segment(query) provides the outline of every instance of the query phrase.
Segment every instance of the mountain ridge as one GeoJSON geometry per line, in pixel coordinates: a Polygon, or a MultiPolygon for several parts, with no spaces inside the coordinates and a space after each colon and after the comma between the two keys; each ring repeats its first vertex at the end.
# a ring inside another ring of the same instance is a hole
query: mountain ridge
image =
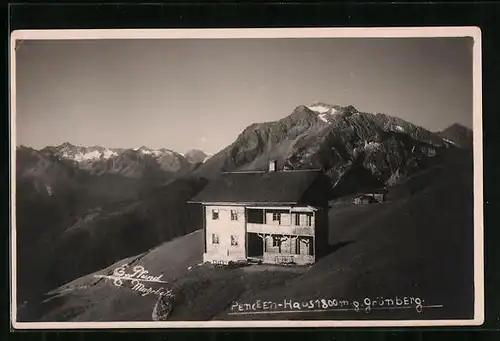
{"type": "Polygon", "coordinates": [[[156,149],[143,146],[136,148],[109,148],[98,145],[88,146],[83,146],[75,145],[69,142],[64,142],[59,145],[53,146],[48,146],[38,149],[22,145],[17,147],[16,150],[22,152],[28,148],[41,152],[43,154],[52,154],[61,161],[65,161],[82,170],[94,175],[100,175],[108,173],[113,174],[118,174],[132,178],[138,178],[146,176],[178,175],[188,172],[209,158],[209,154],[204,154],[203,160],[194,160],[170,149],[164,148],[160,148],[156,149]]]}
{"type": "Polygon", "coordinates": [[[212,178],[221,172],[240,170],[265,170],[270,159],[278,161],[279,167],[288,169],[317,168],[323,169],[331,178],[335,184],[344,172],[355,167],[362,167],[368,170],[383,183],[390,183],[395,176],[404,177],[421,168],[442,149],[450,146],[439,135],[428,130],[399,118],[379,113],[370,113],[358,111],[353,105],[341,106],[318,102],[310,106],[302,105],[296,107],[289,115],[278,120],[252,124],[243,130],[232,143],[197,168],[194,173],[212,178]]]}

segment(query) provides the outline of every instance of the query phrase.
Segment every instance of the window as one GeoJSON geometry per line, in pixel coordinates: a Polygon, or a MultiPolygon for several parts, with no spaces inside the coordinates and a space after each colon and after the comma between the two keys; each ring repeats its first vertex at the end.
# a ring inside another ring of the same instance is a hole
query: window
{"type": "Polygon", "coordinates": [[[303,213],[296,213],[295,216],[295,225],[298,226],[312,226],[312,216],[311,214],[303,213]]]}
{"type": "Polygon", "coordinates": [[[217,209],[213,209],[212,212],[212,220],[218,220],[219,218],[219,210],[217,209]]]}
{"type": "Polygon", "coordinates": [[[234,235],[231,235],[231,246],[238,246],[238,236],[234,235]]]}
{"type": "Polygon", "coordinates": [[[280,245],[280,237],[273,237],[273,247],[279,247],[280,245]]]}
{"type": "Polygon", "coordinates": [[[312,224],[312,215],[307,215],[307,226],[311,226],[312,224]]]}
{"type": "Polygon", "coordinates": [[[238,214],[236,210],[231,210],[231,220],[238,220],[238,214]]]}
{"type": "Polygon", "coordinates": [[[281,221],[281,216],[279,212],[273,212],[272,220],[275,221],[279,221],[277,222],[281,221]]]}
{"type": "Polygon", "coordinates": [[[219,244],[219,236],[216,234],[212,234],[212,244],[219,244]]]}

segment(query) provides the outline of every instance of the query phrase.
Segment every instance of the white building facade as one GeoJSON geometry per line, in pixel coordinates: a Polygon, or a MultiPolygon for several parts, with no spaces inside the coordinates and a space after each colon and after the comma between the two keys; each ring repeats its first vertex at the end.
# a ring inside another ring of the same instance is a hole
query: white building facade
{"type": "Polygon", "coordinates": [[[327,242],[328,218],[328,205],[320,200],[308,202],[307,197],[321,198],[321,194],[316,190],[321,188],[316,180],[322,173],[315,171],[276,171],[276,165],[270,164],[269,172],[252,172],[226,173],[219,179],[210,184],[190,202],[201,204],[203,208],[205,242],[203,256],[205,262],[221,263],[255,261],[264,263],[305,265],[314,263],[318,255],[318,245],[327,242]]]}

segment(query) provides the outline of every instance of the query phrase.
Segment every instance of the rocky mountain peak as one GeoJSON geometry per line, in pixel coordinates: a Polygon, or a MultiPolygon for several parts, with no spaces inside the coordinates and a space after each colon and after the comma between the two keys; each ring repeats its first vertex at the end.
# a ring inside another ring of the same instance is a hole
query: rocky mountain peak
{"type": "Polygon", "coordinates": [[[69,142],[65,142],[56,147],[63,148],[73,148],[77,147],[69,142]]]}
{"type": "MultiPolygon", "coordinates": [[[[318,102],[308,106],[302,105],[295,107],[291,114],[277,121],[252,124],[243,131],[233,143],[199,167],[196,171],[208,177],[215,176],[222,171],[247,170],[266,170],[268,160],[273,159],[291,169],[321,168],[330,176],[333,184],[349,179],[349,184],[362,183],[360,177],[366,178],[367,173],[374,179],[370,183],[386,184],[397,173],[399,178],[403,178],[425,167],[428,159],[436,155],[438,149],[444,146],[443,140],[434,133],[399,118],[386,115],[361,112],[352,105],[341,106],[318,102]]],[[[346,185],[345,188],[354,188],[346,185]]]]}
{"type": "Polygon", "coordinates": [[[468,149],[472,149],[473,143],[473,133],[471,129],[464,126],[458,123],[454,123],[442,131],[437,133],[447,144],[462,148],[468,149]]]}
{"type": "Polygon", "coordinates": [[[331,123],[335,120],[337,116],[351,115],[360,112],[352,105],[343,106],[336,104],[335,105],[318,102],[306,107],[307,109],[314,113],[319,119],[325,123],[331,123]]]}
{"type": "Polygon", "coordinates": [[[206,154],[206,153],[199,149],[191,149],[184,154],[184,156],[189,162],[194,163],[201,163],[205,162],[210,155],[206,154]]]}

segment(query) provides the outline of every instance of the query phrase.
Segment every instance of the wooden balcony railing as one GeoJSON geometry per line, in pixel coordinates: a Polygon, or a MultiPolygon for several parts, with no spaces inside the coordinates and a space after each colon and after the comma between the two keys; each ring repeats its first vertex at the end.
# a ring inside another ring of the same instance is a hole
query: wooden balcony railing
{"type": "Polygon", "coordinates": [[[263,234],[263,233],[268,234],[298,235],[305,236],[314,236],[314,226],[305,226],[285,225],[281,225],[261,224],[247,223],[247,232],[263,234]]]}

